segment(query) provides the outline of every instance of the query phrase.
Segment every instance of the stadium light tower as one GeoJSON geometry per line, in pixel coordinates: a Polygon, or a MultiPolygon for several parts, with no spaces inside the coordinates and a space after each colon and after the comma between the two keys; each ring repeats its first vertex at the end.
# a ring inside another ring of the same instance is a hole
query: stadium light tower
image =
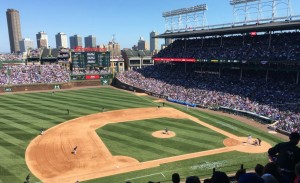
{"type": "Polygon", "coordinates": [[[261,10],[260,1],[262,0],[231,0],[229,4],[233,6],[233,15],[234,19],[233,24],[235,24],[238,19],[239,15],[238,12],[242,11],[243,13],[244,11],[244,21],[242,21],[246,24],[248,20],[249,16],[249,9],[254,8],[252,7],[256,6],[255,8],[259,11],[257,19],[260,19],[261,15],[261,10]],[[256,2],[259,1],[258,3],[256,2]]]}
{"type": "Polygon", "coordinates": [[[288,20],[292,18],[291,0],[230,0],[230,5],[234,6],[233,7],[233,16],[234,18],[233,25],[242,23],[245,24],[253,22],[259,23],[260,22],[268,22],[278,20],[288,20]],[[256,14],[256,17],[253,19],[251,19],[250,14],[256,14]],[[239,17],[242,15],[243,21],[237,21],[239,17]],[[267,15],[266,17],[263,17],[263,13],[267,15]],[[282,12],[278,12],[277,9],[281,11],[282,12]],[[240,15],[239,12],[243,12],[240,15]]]}
{"type": "Polygon", "coordinates": [[[200,4],[202,5],[198,5],[191,7],[187,8],[183,8],[175,10],[165,12],[164,11],[162,15],[165,19],[165,31],[167,32],[182,31],[193,30],[197,29],[200,27],[205,28],[206,20],[205,12],[207,9],[207,5],[205,4],[200,4]],[[200,26],[199,23],[201,19],[202,25],[200,26]]]}

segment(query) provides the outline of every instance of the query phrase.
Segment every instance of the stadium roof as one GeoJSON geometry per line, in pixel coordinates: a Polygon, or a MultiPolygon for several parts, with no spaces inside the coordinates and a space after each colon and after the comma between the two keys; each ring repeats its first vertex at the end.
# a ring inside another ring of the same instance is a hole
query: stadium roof
{"type": "Polygon", "coordinates": [[[260,24],[245,25],[237,26],[230,26],[218,28],[209,29],[209,27],[205,29],[201,30],[188,31],[182,32],[172,32],[168,33],[168,32],[155,36],[154,38],[183,38],[196,37],[209,36],[220,35],[237,34],[244,33],[257,32],[278,31],[291,30],[300,29],[300,21],[298,20],[296,21],[291,21],[275,22],[260,24]]]}

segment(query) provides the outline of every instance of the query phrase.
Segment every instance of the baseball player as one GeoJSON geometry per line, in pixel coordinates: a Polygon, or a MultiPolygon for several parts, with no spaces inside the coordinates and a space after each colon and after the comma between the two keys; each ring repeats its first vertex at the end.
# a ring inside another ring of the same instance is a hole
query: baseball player
{"type": "Polygon", "coordinates": [[[43,135],[44,133],[44,129],[42,127],[40,130],[40,135],[43,135]]]}
{"type": "Polygon", "coordinates": [[[29,183],[30,181],[30,175],[29,173],[26,177],[26,183],[29,183]]]}
{"type": "Polygon", "coordinates": [[[248,137],[248,142],[247,140],[248,144],[251,144],[252,136],[250,134],[248,137]]]}
{"type": "Polygon", "coordinates": [[[261,139],[259,138],[257,138],[258,144],[260,147],[261,143],[261,139]]]}
{"type": "Polygon", "coordinates": [[[73,154],[76,155],[77,149],[79,147],[75,146],[73,149],[73,154]]]}
{"type": "Polygon", "coordinates": [[[168,136],[169,132],[168,134],[168,130],[169,129],[165,128],[165,134],[167,134],[168,136]]]}

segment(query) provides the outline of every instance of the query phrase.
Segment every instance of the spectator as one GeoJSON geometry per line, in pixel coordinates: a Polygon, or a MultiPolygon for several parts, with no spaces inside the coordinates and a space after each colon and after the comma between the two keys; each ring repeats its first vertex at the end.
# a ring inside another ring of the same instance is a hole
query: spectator
{"type": "Polygon", "coordinates": [[[244,174],[246,174],[246,170],[244,169],[240,169],[236,172],[235,177],[236,181],[238,181],[240,176],[244,174]]]}
{"type": "Polygon", "coordinates": [[[180,183],[180,177],[178,173],[173,173],[172,176],[172,183],[180,183]]]}
{"type": "Polygon", "coordinates": [[[294,132],[289,135],[290,142],[283,142],[276,145],[268,150],[269,158],[270,156],[270,161],[275,162],[279,167],[282,173],[288,177],[292,180],[294,179],[295,173],[294,175],[295,165],[300,162],[300,148],[296,145],[299,143],[300,137],[299,133],[298,132],[294,132]]]}
{"type": "Polygon", "coordinates": [[[211,183],[230,183],[229,178],[225,172],[217,171],[216,170],[213,174],[212,178],[211,179],[211,183]]]}
{"type": "Polygon", "coordinates": [[[264,180],[259,176],[255,173],[244,173],[246,174],[242,174],[239,179],[238,182],[239,183],[264,183],[264,180]]]}
{"type": "Polygon", "coordinates": [[[255,173],[260,176],[262,176],[263,175],[264,167],[263,165],[259,164],[258,163],[255,167],[255,173]]]}
{"type": "Polygon", "coordinates": [[[289,179],[282,174],[281,173],[279,166],[275,163],[274,162],[270,162],[266,164],[264,168],[264,173],[263,175],[266,179],[271,181],[271,179],[269,175],[271,175],[275,178],[278,183],[286,183],[290,182],[289,179]]]}
{"type": "Polygon", "coordinates": [[[275,179],[277,178],[273,178],[275,177],[271,174],[265,173],[267,174],[264,174],[261,176],[264,181],[264,183],[280,183],[275,179]]]}
{"type": "Polygon", "coordinates": [[[201,183],[201,182],[198,176],[190,176],[186,178],[186,183],[201,183]]]}
{"type": "Polygon", "coordinates": [[[294,182],[292,183],[300,183],[300,162],[296,164],[295,167],[295,172],[296,176],[294,182]]]}

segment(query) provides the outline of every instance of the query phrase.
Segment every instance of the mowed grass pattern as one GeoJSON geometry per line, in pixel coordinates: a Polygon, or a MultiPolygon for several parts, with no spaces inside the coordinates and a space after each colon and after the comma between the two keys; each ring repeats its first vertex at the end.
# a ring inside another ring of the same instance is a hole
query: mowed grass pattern
{"type": "MultiPolygon", "coordinates": [[[[0,166],[0,183],[15,182],[24,182],[26,176],[30,173],[26,165],[24,157],[26,148],[32,139],[39,135],[41,128],[48,129],[62,122],[82,116],[100,112],[105,108],[105,111],[132,108],[154,106],[152,103],[148,102],[143,99],[132,94],[110,88],[92,88],[88,89],[63,91],[57,91],[53,94],[50,92],[14,94],[10,94],[0,95],[0,166]],[[71,110],[68,116],[67,114],[67,109],[71,110]]],[[[38,180],[31,174],[31,182],[38,182],[38,180]]]]}
{"type": "MultiPolygon", "coordinates": [[[[104,106],[105,111],[141,107],[150,107],[157,106],[157,103],[153,103],[154,98],[136,96],[132,94],[112,88],[92,88],[66,91],[56,91],[54,95],[50,92],[18,94],[10,94],[0,95],[0,179],[0,183],[15,182],[24,182],[25,178],[29,172],[25,162],[24,156],[26,148],[30,141],[40,133],[40,128],[48,129],[62,122],[85,115],[101,112],[104,106]],[[68,116],[66,109],[71,110],[68,116]]],[[[172,163],[165,164],[155,168],[127,173],[88,181],[87,182],[115,183],[119,182],[124,183],[126,179],[133,179],[132,183],[147,182],[150,180],[162,181],[169,180],[173,172],[178,172],[183,176],[194,175],[205,176],[210,175],[213,167],[230,172],[235,172],[238,167],[243,163],[247,169],[252,169],[256,163],[263,163],[267,162],[266,154],[251,154],[234,152],[198,158],[172,163]],[[166,177],[161,176],[162,172],[166,177]],[[153,174],[149,176],[146,175],[153,174]]],[[[166,103],[167,106],[175,108],[196,117],[201,120],[235,134],[242,136],[246,136],[251,133],[253,137],[259,137],[273,145],[281,140],[272,135],[227,117],[209,114],[196,110],[191,109],[186,111],[184,106],[166,103]]],[[[31,174],[31,182],[41,182],[31,174]]],[[[142,124],[133,122],[132,131],[136,125],[142,124]]],[[[161,125],[158,129],[164,129],[166,125],[161,125]]],[[[132,124],[124,123],[125,127],[132,124]]],[[[117,146],[123,144],[118,142],[117,146]]],[[[198,133],[205,135],[206,133],[198,133]]],[[[176,122],[176,125],[181,124],[176,122]]]]}
{"type": "Polygon", "coordinates": [[[201,151],[224,147],[222,142],[226,137],[195,122],[185,119],[158,118],[156,119],[152,119],[135,121],[123,123],[115,123],[106,125],[98,129],[97,132],[100,137],[104,142],[113,155],[117,155],[128,156],[136,159],[141,162],[158,159],[201,151]],[[156,138],[152,136],[153,132],[165,129],[166,127],[170,130],[176,133],[175,137],[163,139],[164,138],[156,138]]]}

